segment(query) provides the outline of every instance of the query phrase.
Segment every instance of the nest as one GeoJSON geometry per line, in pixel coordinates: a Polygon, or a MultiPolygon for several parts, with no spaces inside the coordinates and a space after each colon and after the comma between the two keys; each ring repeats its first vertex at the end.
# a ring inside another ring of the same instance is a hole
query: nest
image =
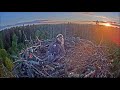
{"type": "Polygon", "coordinates": [[[88,77],[106,77],[111,76],[111,72],[110,74],[109,70],[110,72],[109,68],[110,70],[109,66],[112,65],[108,62],[110,61],[107,57],[106,59],[107,51],[106,52],[107,48],[104,48],[104,49],[100,47],[98,47],[91,42],[87,40],[82,40],[73,48],[71,48],[71,52],[69,49],[69,52],[68,52],[66,57],[67,61],[66,65],[67,64],[66,70],[68,74],[69,77],[81,77],[79,76],[84,75],[85,78],[85,76],[88,77]],[[86,74],[85,72],[90,72],[86,74]],[[89,69],[92,68],[93,68],[93,70],[89,69]],[[87,70],[88,69],[90,70],[87,70]],[[88,74],[90,75],[87,75],[88,74]]]}
{"type": "MultiPolygon", "coordinates": [[[[111,65],[109,61],[110,61],[107,57],[107,50],[109,50],[105,47],[97,46],[93,43],[90,41],[84,39],[80,39],[79,42],[75,43],[76,42],[72,41],[72,44],[70,40],[69,40],[65,42],[65,46],[66,54],[61,60],[57,60],[56,62],[44,61],[41,60],[47,58],[46,54],[47,50],[47,48],[45,47],[38,47],[34,53],[34,55],[38,58],[33,60],[33,61],[39,63],[37,64],[32,64],[28,63],[28,61],[23,64],[26,65],[29,67],[28,70],[25,68],[24,72],[28,72],[29,70],[28,77],[85,77],[83,78],[89,77],[94,78],[94,77],[98,78],[105,77],[110,77],[111,75],[109,66],[111,65]]],[[[17,66],[17,63],[16,66],[17,67],[19,67],[19,70],[15,69],[14,70],[14,74],[15,72],[16,76],[23,77],[25,76],[23,75],[20,76],[21,71],[21,68],[24,68],[20,66],[21,65],[17,66]],[[20,71],[19,72],[19,73],[16,72],[20,71]]]]}

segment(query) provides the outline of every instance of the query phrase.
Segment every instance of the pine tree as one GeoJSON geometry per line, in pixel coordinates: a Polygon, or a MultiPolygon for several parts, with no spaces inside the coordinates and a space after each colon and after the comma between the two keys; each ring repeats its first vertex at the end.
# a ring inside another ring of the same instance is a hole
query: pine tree
{"type": "Polygon", "coordinates": [[[4,47],[2,37],[2,33],[0,33],[0,48],[3,49],[4,47]]]}
{"type": "Polygon", "coordinates": [[[6,68],[10,71],[12,71],[12,69],[14,65],[12,61],[7,57],[6,56],[5,63],[6,68]]]}
{"type": "Polygon", "coordinates": [[[3,49],[5,47],[3,46],[3,42],[0,37],[0,48],[3,49]]]}
{"type": "MultiPolygon", "coordinates": [[[[9,77],[14,77],[12,73],[10,73],[12,72],[8,70],[3,63],[1,59],[0,60],[0,77],[11,78],[9,77]]],[[[12,68],[11,67],[11,69],[12,69],[12,68]]]]}
{"type": "Polygon", "coordinates": [[[8,57],[7,51],[4,49],[0,49],[0,58],[3,60],[7,59],[5,58],[8,57]]]}
{"type": "Polygon", "coordinates": [[[18,51],[17,46],[17,37],[15,33],[14,32],[12,39],[12,46],[13,54],[17,54],[17,49],[18,51]]]}
{"type": "Polygon", "coordinates": [[[38,29],[35,33],[36,38],[37,37],[40,37],[40,31],[38,29]]]}

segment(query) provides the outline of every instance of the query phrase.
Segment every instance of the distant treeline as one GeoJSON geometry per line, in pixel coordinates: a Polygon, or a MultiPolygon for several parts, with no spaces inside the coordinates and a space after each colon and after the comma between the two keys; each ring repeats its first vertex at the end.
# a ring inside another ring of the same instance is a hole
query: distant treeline
{"type": "Polygon", "coordinates": [[[77,37],[78,35],[78,37],[90,40],[96,43],[97,44],[98,44],[103,34],[105,39],[106,35],[105,34],[106,31],[104,30],[110,29],[112,28],[113,30],[117,28],[107,27],[98,25],[82,24],[77,24],[69,23],[67,24],[46,24],[36,25],[32,24],[34,25],[21,26],[13,27],[9,29],[5,29],[1,31],[0,32],[0,48],[4,48],[5,50],[10,51],[8,50],[12,47],[12,43],[13,39],[15,42],[17,39],[17,45],[21,48],[20,46],[23,45],[21,46],[25,45],[25,40],[35,40],[37,35],[38,37],[39,35],[39,39],[50,39],[55,37],[58,33],[62,33],[65,37],[69,37],[73,36],[77,37]]]}

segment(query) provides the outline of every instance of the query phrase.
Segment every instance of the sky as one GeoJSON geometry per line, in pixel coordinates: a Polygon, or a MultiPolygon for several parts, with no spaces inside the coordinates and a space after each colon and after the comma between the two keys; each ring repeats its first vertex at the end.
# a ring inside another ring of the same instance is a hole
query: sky
{"type": "Polygon", "coordinates": [[[119,21],[119,15],[118,13],[120,12],[0,12],[0,26],[12,25],[17,23],[26,22],[30,21],[47,19],[48,20],[56,20],[71,21],[76,21],[74,20],[81,21],[93,21],[97,20],[104,21],[113,21],[118,23],[119,21]]]}

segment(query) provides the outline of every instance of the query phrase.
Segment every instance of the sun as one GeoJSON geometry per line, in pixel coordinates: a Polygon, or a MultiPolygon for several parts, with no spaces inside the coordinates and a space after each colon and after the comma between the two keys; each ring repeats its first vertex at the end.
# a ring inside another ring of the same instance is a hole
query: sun
{"type": "Polygon", "coordinates": [[[104,25],[109,27],[110,26],[112,25],[109,23],[105,23],[104,25]]]}

